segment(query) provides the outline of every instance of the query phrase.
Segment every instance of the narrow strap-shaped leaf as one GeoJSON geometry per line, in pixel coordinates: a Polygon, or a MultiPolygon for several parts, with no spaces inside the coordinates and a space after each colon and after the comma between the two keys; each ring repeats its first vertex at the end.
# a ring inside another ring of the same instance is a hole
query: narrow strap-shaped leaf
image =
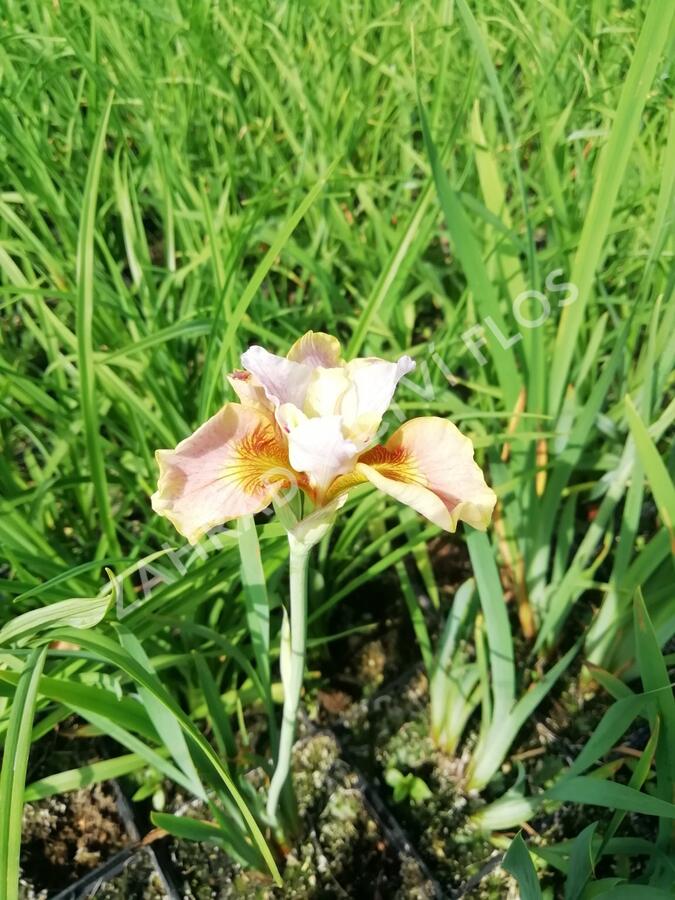
{"type": "MultiPolygon", "coordinates": [[[[659,643],[640,590],[637,590],[634,602],[634,625],[638,667],[645,690],[654,691],[662,722],[661,736],[655,752],[658,794],[665,802],[674,798],[675,776],[675,700],[668,672],[659,643]]],[[[665,852],[672,839],[672,823],[665,821],[665,815],[659,826],[658,844],[665,852]]]]}
{"type": "Polygon", "coordinates": [[[512,638],[506,605],[493,553],[487,536],[483,533],[473,530],[466,538],[486,627],[489,649],[495,717],[502,718],[511,712],[515,695],[515,670],[512,638]]]}
{"type": "Polygon", "coordinates": [[[239,549],[241,564],[241,577],[244,594],[247,621],[256,662],[257,671],[264,694],[263,698],[266,708],[271,731],[271,742],[275,751],[278,740],[277,730],[272,701],[269,654],[270,642],[270,623],[269,600],[256,525],[253,516],[245,516],[240,519],[238,525],[239,549]]]}
{"type": "Polygon", "coordinates": [[[636,716],[652,708],[655,701],[655,694],[631,695],[617,701],[610,706],[590,736],[587,742],[568,770],[567,775],[573,776],[579,775],[615,746],[617,742],[626,732],[636,716]]]}
{"type": "Polygon", "coordinates": [[[466,625],[472,603],[475,597],[476,589],[475,579],[468,579],[456,590],[451,609],[448,614],[443,631],[438,643],[437,664],[440,668],[445,669],[449,666],[460,638],[466,625]]]}
{"type": "Polygon", "coordinates": [[[547,797],[564,801],[602,806],[611,809],[617,809],[672,819],[675,818],[675,804],[647,794],[622,784],[595,778],[589,775],[565,779],[545,792],[547,797]]]}
{"type": "MultiPolygon", "coordinates": [[[[152,741],[159,741],[158,736],[143,706],[132,697],[118,697],[115,693],[96,686],[80,683],[74,679],[58,678],[43,675],[39,681],[39,695],[79,711],[93,711],[114,721],[152,741]]],[[[14,673],[0,670],[0,681],[16,685],[18,676],[14,673]]],[[[85,717],[87,712],[81,712],[85,717]]]]}
{"type": "Polygon", "coordinates": [[[116,556],[120,555],[113,516],[110,505],[106,473],[100,436],[93,348],[94,282],[94,237],[98,188],[108,123],[113,99],[111,93],[100,122],[91,153],[84,193],[79,229],[77,263],[77,294],[76,317],[77,351],[82,415],[91,479],[98,509],[98,519],[110,550],[116,556]]]}
{"type": "MultiPolygon", "coordinates": [[[[649,740],[637,763],[628,783],[629,787],[640,790],[649,775],[658,743],[660,731],[660,719],[657,717],[649,740]]],[[[616,810],[604,832],[602,843],[597,853],[598,858],[609,845],[627,813],[621,810],[616,810]]]]}
{"type": "Polygon", "coordinates": [[[89,763],[81,767],[54,773],[36,781],[27,786],[24,793],[24,802],[30,802],[63,793],[80,789],[109,779],[118,778],[136,771],[146,765],[145,761],[139,754],[131,753],[112,758],[89,763]]]}
{"type": "Polygon", "coordinates": [[[232,780],[227,768],[209,743],[173,697],[168,693],[159,679],[152,675],[121,647],[113,641],[97,633],[64,628],[54,632],[52,637],[76,643],[96,654],[102,659],[123,671],[128,675],[140,686],[144,687],[173,712],[186,736],[193,740],[212,765],[236,803],[263,858],[275,881],[281,885],[281,877],[277,866],[258,824],[241,794],[232,780]]]}
{"type": "Polygon", "coordinates": [[[248,845],[236,827],[226,829],[221,825],[185,816],[180,816],[158,812],[152,812],[151,817],[152,823],[179,838],[191,841],[207,842],[214,843],[228,850],[233,850],[250,867],[256,869],[260,867],[261,859],[252,846],[248,845]]]}
{"type": "MultiPolygon", "coordinates": [[[[190,783],[192,794],[206,801],[206,793],[190,753],[184,733],[171,710],[151,692],[139,684],[139,693],[145,708],[162,741],[190,783]]],[[[134,635],[120,627],[118,633],[121,644],[150,675],[157,676],[140,642],[134,635]]]]}
{"type": "Polygon", "coordinates": [[[317,198],[336,167],[338,160],[337,158],[326,169],[293,212],[282,225],[263,258],[260,262],[241,295],[228,320],[225,334],[217,357],[210,369],[212,377],[205,381],[200,404],[201,418],[206,418],[217,386],[222,377],[222,371],[228,354],[233,346],[240,325],[256,293],[293,232],[317,198]]]}
{"type": "Polygon", "coordinates": [[[604,245],[616,201],[634,141],[638,134],[643,109],[664,47],[667,41],[675,9],[675,5],[661,0],[652,0],[648,7],[646,16],[623,88],[609,138],[603,149],[593,177],[594,186],[574,262],[570,279],[578,288],[579,296],[576,302],[564,308],[558,330],[552,363],[549,399],[549,412],[556,413],[568,380],[569,369],[577,344],[577,340],[591,294],[596,271],[602,259],[604,245]]]}
{"type": "MultiPolygon", "coordinates": [[[[471,223],[458,194],[452,187],[442,164],[431,134],[424,108],[418,99],[419,112],[425,145],[429,159],[439,200],[453,245],[480,313],[484,318],[488,316],[494,321],[502,335],[508,335],[508,330],[500,308],[496,290],[489,277],[482,256],[480,246],[472,230],[471,223]]],[[[509,408],[513,408],[517,401],[521,381],[516,365],[513,351],[505,348],[490,329],[486,329],[485,338],[493,358],[505,404],[509,408]]]]}
{"type": "Polygon", "coordinates": [[[31,734],[39,681],[46,657],[46,648],[40,648],[31,653],[18,681],[10,713],[9,725],[0,774],[0,899],[5,900],[16,900],[19,895],[19,868],[24,787],[31,741],[31,734]]]}
{"type": "Polygon", "coordinates": [[[576,838],[573,843],[570,855],[569,872],[565,887],[565,900],[579,900],[593,871],[593,859],[592,842],[598,822],[593,822],[585,828],[576,838]]]}
{"type": "Polygon", "coordinates": [[[419,649],[422,655],[423,662],[428,675],[431,676],[434,665],[431,641],[423,612],[403,561],[398,561],[395,566],[401,589],[411,621],[419,649]]]}
{"type": "Polygon", "coordinates": [[[165,617],[159,616],[158,619],[172,625],[179,627],[184,633],[194,634],[212,642],[219,647],[238,664],[247,677],[251,680],[252,684],[260,699],[264,704],[265,698],[265,691],[258,675],[253,667],[240,648],[236,646],[209,627],[189,622],[182,622],[171,617],[165,617]]]}
{"type": "Polygon", "coordinates": [[[193,651],[193,657],[203,695],[205,700],[215,739],[222,757],[232,759],[236,756],[237,750],[233,731],[216,684],[205,660],[199,652],[193,651]]]}
{"type": "Polygon", "coordinates": [[[502,863],[502,867],[517,880],[520,891],[521,900],[541,900],[542,895],[535,868],[528,850],[520,831],[512,841],[502,863]]]}
{"type": "Polygon", "coordinates": [[[672,534],[675,527],[675,486],[661,457],[630,397],[626,395],[625,400],[625,407],[628,424],[636,444],[637,453],[661,516],[664,522],[672,534]]]}
{"type": "Polygon", "coordinates": [[[112,601],[111,594],[102,597],[86,598],[74,598],[55,602],[24,613],[13,618],[0,629],[0,644],[12,642],[23,642],[32,635],[46,628],[57,626],[70,626],[82,628],[94,627],[104,618],[112,601]]]}
{"type": "Polygon", "coordinates": [[[647,885],[632,883],[624,883],[616,884],[613,879],[609,879],[610,884],[607,891],[593,894],[594,900],[672,900],[672,894],[668,891],[647,885]]]}

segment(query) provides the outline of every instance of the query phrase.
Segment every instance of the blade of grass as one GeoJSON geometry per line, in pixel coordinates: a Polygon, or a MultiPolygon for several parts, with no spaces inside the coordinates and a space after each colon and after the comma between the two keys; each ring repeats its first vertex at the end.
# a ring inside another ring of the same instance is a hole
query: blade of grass
{"type": "Polygon", "coordinates": [[[518,145],[505,97],[486,41],[472,11],[465,0],[457,0],[458,10],[476,50],[479,59],[489,83],[503,122],[509,143],[509,150],[511,155],[514,175],[518,186],[524,221],[527,232],[527,247],[530,279],[536,284],[536,273],[537,269],[534,240],[528,211],[527,192],[517,151],[518,145]]]}
{"type": "Polygon", "coordinates": [[[232,760],[236,757],[237,751],[236,743],[229,718],[223,705],[220,695],[208,666],[202,655],[198,651],[193,651],[193,656],[205,702],[207,707],[213,733],[221,756],[226,760],[232,760]]]}
{"type": "Polygon", "coordinates": [[[273,747],[277,742],[276,726],[271,695],[270,663],[269,659],[270,637],[269,600],[256,525],[252,516],[246,516],[238,521],[238,537],[241,566],[241,575],[247,619],[258,674],[265,693],[265,700],[272,736],[273,747]]]}
{"type": "MultiPolygon", "coordinates": [[[[470,289],[483,319],[489,316],[496,324],[502,335],[510,334],[500,308],[496,291],[489,277],[483,261],[479,244],[473,232],[471,223],[457,192],[453,189],[443,167],[428,124],[425,111],[418,96],[419,111],[425,146],[438,196],[455,252],[461,264],[470,289]]],[[[514,352],[504,347],[491,330],[486,329],[485,338],[494,361],[506,408],[515,408],[521,381],[515,362],[514,352]]]]}
{"type": "Polygon", "coordinates": [[[569,862],[569,870],[565,885],[565,891],[564,900],[579,900],[592,874],[594,858],[592,848],[592,843],[598,822],[593,822],[586,827],[575,839],[572,845],[569,862]]]}
{"type": "Polygon", "coordinates": [[[594,186],[574,261],[570,280],[579,290],[578,300],[563,309],[554,348],[549,387],[549,412],[555,414],[559,408],[568,379],[570,367],[588,304],[593,293],[593,283],[596,271],[601,262],[612,215],[634,142],[639,130],[642,112],[675,16],[675,6],[661,0],[651,0],[644,21],[628,73],[625,79],[609,138],[601,153],[594,176],[594,186]]]}
{"type": "Polygon", "coordinates": [[[151,674],[121,647],[102,635],[70,629],[62,629],[54,631],[54,637],[80,645],[121,670],[149,692],[173,714],[186,736],[194,742],[214,768],[242,814],[250,833],[275,881],[281,885],[281,878],[277,866],[260,829],[246,802],[233,782],[227,769],[209,743],[164,687],[157,677],[151,674]]]}
{"type": "Polygon", "coordinates": [[[649,483],[662,520],[672,534],[675,527],[675,486],[661,457],[630,397],[626,395],[624,402],[627,419],[646,478],[649,483]]]}
{"type": "MultiPolygon", "coordinates": [[[[658,744],[660,729],[660,719],[657,717],[648,742],[639,759],[628,783],[629,787],[640,790],[648,778],[658,744]]],[[[605,830],[601,844],[597,852],[598,859],[618,830],[626,815],[625,811],[616,810],[605,830]]]]}
{"type": "Polygon", "coordinates": [[[615,810],[622,810],[670,819],[675,818],[675,804],[647,794],[622,784],[594,778],[589,775],[565,779],[545,792],[548,798],[575,803],[580,803],[600,806],[615,810]]]}
{"type": "Polygon", "coordinates": [[[481,606],[484,616],[489,649],[489,660],[494,704],[493,714],[494,720],[503,721],[511,712],[515,698],[515,667],[510,625],[503,593],[492,549],[487,536],[483,533],[472,530],[466,538],[481,606]]]}
{"type": "Polygon", "coordinates": [[[11,709],[9,724],[0,774],[0,896],[5,900],[17,900],[19,893],[19,870],[24,787],[31,741],[31,734],[39,682],[46,656],[46,648],[33,650],[27,661],[18,681],[11,709]]]}
{"type": "Polygon", "coordinates": [[[219,352],[211,371],[204,373],[203,387],[200,403],[200,408],[203,419],[211,408],[213,399],[218,383],[222,378],[223,368],[228,355],[232,353],[240,325],[253,299],[289,238],[321,192],[337,166],[337,158],[327,168],[297,207],[280,228],[265,255],[258,265],[235,306],[229,319],[219,352]]]}
{"type": "Polygon", "coordinates": [[[542,896],[534,864],[520,832],[513,839],[502,862],[502,867],[517,880],[520,891],[521,900],[541,900],[542,896]]]}
{"type": "MultiPolygon", "coordinates": [[[[666,665],[651,621],[640,590],[637,590],[634,601],[634,623],[637,661],[644,690],[654,691],[662,723],[662,734],[656,749],[657,794],[665,801],[674,800],[675,776],[675,698],[666,665]]],[[[659,825],[658,846],[666,852],[673,835],[673,824],[664,817],[659,825]]]]}
{"type": "Polygon", "coordinates": [[[80,767],[51,774],[33,782],[25,788],[24,799],[26,803],[84,788],[97,783],[111,779],[119,778],[137,771],[147,765],[142,757],[134,752],[117,757],[89,763],[80,767]]]}
{"type": "MultiPolygon", "coordinates": [[[[189,782],[191,792],[202,800],[206,801],[206,792],[189,751],[184,733],[172,712],[147,689],[139,684],[139,696],[162,742],[185,775],[189,782]]],[[[131,633],[122,627],[118,627],[118,633],[121,646],[152,676],[157,676],[139,640],[131,633]]]]}
{"type": "Polygon", "coordinates": [[[218,824],[188,817],[153,811],[150,816],[153,824],[178,838],[190,841],[215,843],[224,849],[230,851],[234,850],[237,855],[248,866],[254,869],[260,868],[262,862],[259,856],[255,853],[255,849],[247,844],[235,826],[226,830],[218,824]]]}
{"type": "MultiPolygon", "coordinates": [[[[94,237],[98,188],[107,130],[113,99],[111,92],[100,122],[91,155],[84,192],[78,239],[76,328],[80,397],[90,473],[96,499],[98,518],[110,552],[115,556],[121,556],[111,509],[100,433],[92,332],[94,311],[94,237]]],[[[103,548],[99,547],[99,555],[103,555],[103,548]]]]}

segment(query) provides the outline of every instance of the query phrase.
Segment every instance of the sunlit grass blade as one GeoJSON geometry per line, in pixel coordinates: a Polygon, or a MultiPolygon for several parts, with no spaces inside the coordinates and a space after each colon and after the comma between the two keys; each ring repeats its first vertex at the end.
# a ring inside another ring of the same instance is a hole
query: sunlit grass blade
{"type": "Polygon", "coordinates": [[[252,515],[240,519],[237,529],[241,564],[241,578],[246,609],[246,614],[258,675],[264,691],[272,744],[275,749],[277,742],[277,731],[271,693],[270,652],[270,610],[265,573],[262,561],[256,525],[252,515]]]}
{"type": "MultiPolygon", "coordinates": [[[[440,160],[439,154],[431,133],[424,108],[419,100],[419,111],[425,144],[439,200],[453,245],[475,300],[477,307],[483,318],[490,316],[503,336],[511,333],[507,327],[499,305],[497,293],[488,275],[482,257],[480,246],[473,232],[471,222],[462,204],[458,194],[452,187],[440,160]]],[[[506,407],[514,408],[521,385],[513,350],[505,348],[492,331],[488,327],[485,331],[485,340],[493,358],[506,407]]]]}
{"type": "Polygon", "coordinates": [[[31,739],[34,712],[38,693],[38,685],[46,657],[46,647],[32,652],[27,661],[18,681],[12,704],[7,735],[3,750],[2,767],[0,774],[0,897],[4,900],[16,900],[19,895],[19,866],[24,789],[31,739]]]}
{"type": "MultiPolygon", "coordinates": [[[[107,717],[111,721],[115,721],[125,728],[137,733],[151,741],[158,742],[159,738],[143,706],[135,699],[118,695],[112,691],[96,686],[81,683],[73,678],[42,676],[39,682],[39,695],[64,705],[86,718],[93,712],[99,714],[102,719],[107,717]]],[[[14,686],[19,678],[16,673],[0,670],[0,680],[14,686]]]]}
{"type": "Polygon", "coordinates": [[[639,130],[642,112],[671,29],[675,7],[660,0],[651,0],[630,67],[624,83],[609,137],[596,166],[593,190],[575,257],[571,277],[579,292],[576,302],[564,308],[559,325],[551,368],[549,399],[549,412],[555,414],[559,407],[565,388],[580,329],[593,292],[593,284],[597,268],[601,262],[612,215],[634,142],[639,130]]]}
{"type": "MultiPolygon", "coordinates": [[[[192,793],[201,799],[206,801],[206,793],[189,750],[184,733],[172,712],[150,691],[139,684],[139,694],[144,707],[162,742],[185,775],[189,782],[192,793]]],[[[118,632],[121,645],[150,676],[157,676],[140,642],[132,633],[120,627],[118,632]]]]}
{"type": "Polygon", "coordinates": [[[650,795],[623,784],[589,776],[577,776],[563,781],[546,791],[549,798],[576,803],[582,803],[606,807],[615,810],[624,810],[645,815],[671,819],[675,818],[675,804],[650,795]]]}
{"type": "Polygon", "coordinates": [[[209,743],[162,684],[157,677],[151,674],[121,647],[102,635],[70,629],[56,629],[53,637],[78,644],[128,674],[139,686],[144,688],[156,698],[175,717],[186,737],[192,740],[213,767],[239,809],[249,829],[250,833],[275,881],[282,883],[278,869],[260,829],[254,817],[233,781],[226,767],[209,743]]]}
{"type": "MultiPolygon", "coordinates": [[[[188,791],[193,791],[190,779],[164,757],[164,751],[155,749],[147,742],[158,743],[159,739],[142,706],[127,698],[118,698],[110,692],[74,682],[68,684],[67,680],[42,676],[38,688],[40,696],[55,700],[95,726],[102,734],[106,734],[169,779],[182,786],[188,791]]],[[[0,675],[3,681],[16,682],[8,672],[0,675]]]]}
{"type": "Polygon", "coordinates": [[[31,802],[71,791],[78,790],[103,781],[119,778],[142,769],[146,764],[140,754],[130,753],[118,757],[92,762],[78,768],[61,771],[41,778],[26,786],[24,794],[24,802],[31,802]]]}
{"type": "Polygon", "coordinates": [[[491,673],[491,685],[494,701],[493,716],[501,722],[510,714],[515,700],[515,669],[513,645],[506,605],[493,552],[489,540],[485,534],[472,530],[468,536],[467,541],[481,606],[485,619],[489,650],[489,662],[491,673]]]}
{"type": "Polygon", "coordinates": [[[273,242],[256,268],[229,317],[218,355],[208,371],[204,373],[203,387],[200,402],[200,418],[204,419],[211,410],[212,401],[218,384],[222,381],[224,364],[228,354],[232,352],[242,320],[261,285],[294,230],[318,197],[337,166],[339,160],[335,159],[326,169],[293,212],[285,221],[277,233],[273,242]]]}
{"type": "Polygon", "coordinates": [[[512,160],[513,172],[518,188],[528,238],[527,245],[530,278],[535,282],[536,272],[535,250],[531,224],[529,219],[527,195],[522,168],[517,151],[518,146],[506,100],[486,41],[471,9],[465,0],[457,0],[457,8],[471,39],[490,86],[501,115],[509,143],[509,147],[512,160]]]}
{"type": "Polygon", "coordinates": [[[423,227],[434,195],[433,182],[429,182],[421,193],[398,242],[392,250],[391,256],[384,267],[359,317],[347,349],[347,356],[351,358],[357,355],[364,344],[373,320],[386,298],[390,304],[392,298],[387,296],[393,291],[402,271],[407,271],[412,263],[411,252],[419,232],[423,227]]]}
{"type": "MultiPolygon", "coordinates": [[[[655,753],[658,795],[665,801],[675,801],[675,699],[667,667],[641,592],[637,590],[634,600],[634,619],[636,654],[641,679],[645,690],[655,692],[656,701],[661,719],[661,735],[655,753]]],[[[659,827],[658,845],[665,851],[672,840],[673,832],[673,823],[664,815],[659,827]]]]}
{"type": "Polygon", "coordinates": [[[113,98],[111,94],[100,122],[91,156],[85,189],[79,229],[77,265],[77,313],[76,326],[80,395],[91,479],[97,504],[97,518],[106,537],[110,553],[119,556],[120,552],[110,503],[104,455],[101,442],[92,332],[94,313],[94,234],[96,227],[96,213],[100,175],[108,124],[113,98]]]}
{"type": "Polygon", "coordinates": [[[53,603],[47,606],[18,615],[5,624],[0,631],[0,644],[15,642],[22,644],[33,635],[47,628],[62,626],[85,628],[93,627],[103,620],[112,602],[112,595],[108,594],[101,597],[85,598],[74,598],[53,603]]]}
{"type": "Polygon", "coordinates": [[[672,533],[675,527],[675,487],[666,467],[643,422],[633,404],[628,394],[625,398],[625,409],[628,422],[646,478],[649,483],[663,521],[672,533]]]}

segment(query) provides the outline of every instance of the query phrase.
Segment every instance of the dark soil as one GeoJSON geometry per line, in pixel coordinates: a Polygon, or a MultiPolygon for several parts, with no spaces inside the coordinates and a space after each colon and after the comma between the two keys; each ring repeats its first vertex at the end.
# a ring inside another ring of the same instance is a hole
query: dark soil
{"type": "MultiPolygon", "coordinates": [[[[355,625],[374,608],[376,628],[366,636],[356,633],[330,645],[330,656],[320,661],[325,680],[307,703],[318,725],[335,730],[344,758],[362,771],[401,825],[425,865],[449,897],[505,898],[516,888],[499,864],[502,850],[517,829],[495,836],[481,833],[471,821],[471,814],[484,804],[502,796],[514,783],[520,765],[525,771],[527,795],[539,794],[579,753],[611,701],[602,691],[584,696],[579,689],[581,660],[577,660],[532,716],[492,784],[479,796],[465,794],[461,781],[477,722],[471,722],[457,756],[450,758],[437,749],[429,739],[428,688],[406,611],[398,590],[384,581],[362,589],[361,603],[350,597],[351,612],[340,607],[340,619],[355,625]],[[409,798],[396,803],[385,776],[391,768],[420,779],[430,790],[430,799],[415,803],[409,798]]],[[[574,838],[590,823],[607,821],[611,813],[608,809],[564,804],[530,822],[525,837],[543,845],[574,838]]],[[[429,548],[443,602],[470,573],[464,544],[443,542],[429,548]]],[[[642,816],[627,816],[619,834],[654,837],[657,820],[642,816]]],[[[445,613],[436,611],[417,583],[418,600],[433,636],[439,631],[445,613]]],[[[517,624],[515,604],[510,605],[517,660],[527,660],[530,649],[517,624]]],[[[562,897],[563,879],[549,869],[543,884],[562,897]]],[[[642,748],[648,734],[638,735],[637,731],[624,742],[642,748]]],[[[609,858],[598,863],[598,875],[611,875],[609,858]]],[[[614,775],[617,780],[628,780],[629,770],[614,775]]],[[[569,646],[579,632],[572,628],[569,646]]]]}
{"type": "MultiPolygon", "coordinates": [[[[192,900],[206,900],[244,897],[257,898],[362,898],[388,900],[411,898],[426,900],[433,895],[414,859],[403,854],[394,846],[365,798],[360,778],[340,760],[338,747],[331,734],[309,734],[299,741],[294,752],[295,783],[305,835],[286,856],[283,889],[272,886],[267,878],[257,873],[243,870],[231,861],[225,852],[213,845],[173,841],[170,846],[171,861],[181,875],[178,888],[181,895],[192,900]]],[[[177,795],[174,800],[182,814],[198,816],[205,815],[200,803],[180,804],[181,798],[177,795]]]]}
{"type": "Polygon", "coordinates": [[[108,879],[98,881],[86,891],[86,896],[102,900],[167,900],[168,896],[164,883],[156,867],[151,851],[145,849],[138,852],[124,862],[119,872],[108,879]]]}
{"type": "Polygon", "coordinates": [[[101,784],[27,804],[24,811],[21,862],[22,875],[25,885],[24,897],[49,896],[101,865],[108,858],[132,841],[119,814],[115,788],[109,783],[101,784]]]}

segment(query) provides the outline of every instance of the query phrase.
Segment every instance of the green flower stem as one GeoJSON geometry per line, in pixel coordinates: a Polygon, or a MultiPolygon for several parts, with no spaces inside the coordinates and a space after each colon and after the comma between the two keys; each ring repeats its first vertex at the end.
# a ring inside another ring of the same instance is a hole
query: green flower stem
{"type": "Polygon", "coordinates": [[[276,822],[279,799],[290,773],[292,748],[295,734],[297,716],[304,674],[307,621],[307,586],[308,564],[311,547],[298,541],[289,532],[290,560],[290,657],[286,673],[282,664],[282,679],[284,683],[284,701],[276,767],[271,781],[267,803],[267,813],[272,822],[276,822]]]}

